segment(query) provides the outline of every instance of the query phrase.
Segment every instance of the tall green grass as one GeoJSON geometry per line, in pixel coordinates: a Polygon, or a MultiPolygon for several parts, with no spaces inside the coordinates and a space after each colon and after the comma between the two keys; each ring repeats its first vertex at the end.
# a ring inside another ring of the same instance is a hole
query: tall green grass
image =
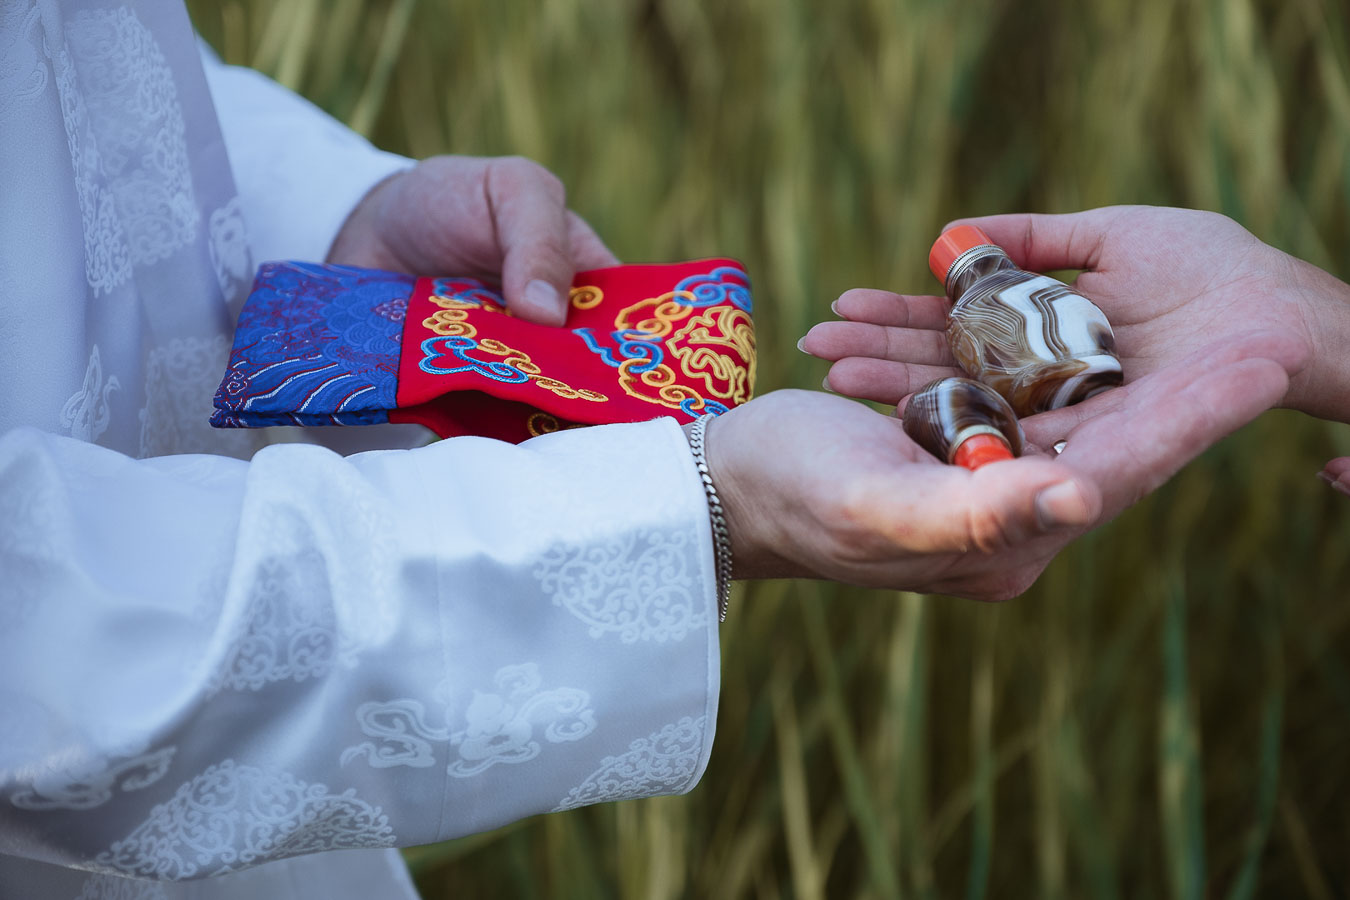
{"type": "MultiPolygon", "coordinates": [[[[785,581],[747,585],[723,631],[723,694],[715,755],[693,795],[585,809],[407,853],[425,896],[555,898],[1346,897],[1350,861],[1350,504],[1312,479],[1325,458],[1350,452],[1350,431],[1277,411],[1215,448],[1149,500],[1065,553],[1026,597],[1002,606],[785,581]]],[[[1334,0],[1102,0],[1083,4],[998,0],[734,0],[472,0],[453,4],[411,0],[192,0],[197,27],[230,61],[257,65],[389,148],[406,153],[527,154],[555,170],[569,186],[571,202],[628,261],[730,254],[745,260],[755,280],[762,389],[819,385],[825,366],[795,352],[795,340],[851,285],[927,291],[926,249],[944,221],[959,215],[1139,202],[1205,207],[1233,215],[1266,241],[1350,277],[1350,11],[1334,0]]]]}

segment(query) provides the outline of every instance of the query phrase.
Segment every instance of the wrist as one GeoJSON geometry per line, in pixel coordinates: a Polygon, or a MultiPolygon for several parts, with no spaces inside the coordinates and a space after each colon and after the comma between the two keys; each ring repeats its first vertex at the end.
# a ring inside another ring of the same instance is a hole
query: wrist
{"type": "MultiPolygon", "coordinates": [[[[733,563],[732,576],[735,580],[793,577],[813,577],[813,572],[798,561],[781,555],[775,548],[787,547],[784,525],[789,511],[766,508],[761,501],[774,493],[755,488],[759,470],[741,471],[736,432],[739,424],[737,410],[710,420],[706,435],[706,454],[710,472],[720,497],[730,543],[733,563]]],[[[685,426],[686,434],[692,426],[685,426]]]]}
{"type": "Polygon", "coordinates": [[[1292,377],[1284,405],[1320,418],[1350,423],[1350,286],[1317,267],[1295,260],[1299,270],[1296,279],[1298,301],[1308,332],[1311,349],[1310,363],[1302,371],[1292,377]]]}
{"type": "Polygon", "coordinates": [[[715,575],[715,589],[718,618],[722,623],[726,620],[733,565],[731,544],[721,498],[713,480],[706,453],[706,429],[715,416],[706,413],[693,422],[686,430],[686,436],[706,498],[713,544],[713,559],[715,575]]]}

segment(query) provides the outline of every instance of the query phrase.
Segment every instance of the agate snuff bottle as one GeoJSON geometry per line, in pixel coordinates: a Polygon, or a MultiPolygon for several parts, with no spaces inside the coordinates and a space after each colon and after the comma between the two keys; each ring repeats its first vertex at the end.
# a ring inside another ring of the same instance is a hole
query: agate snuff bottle
{"type": "Polygon", "coordinates": [[[943,461],[973,469],[991,462],[1013,458],[1021,454],[1023,443],[1021,427],[1008,403],[990,387],[966,378],[948,377],[931,382],[911,397],[902,417],[903,430],[919,445],[943,461]]]}
{"type": "Polygon", "coordinates": [[[1057,279],[1020,269],[981,229],[966,224],[945,231],[929,252],[930,269],[943,284],[950,303],[947,333],[949,345],[960,366],[972,377],[993,388],[1007,400],[1019,417],[1071,405],[1122,383],[1122,371],[1110,324],[1102,311],[1090,300],[1057,279]]]}

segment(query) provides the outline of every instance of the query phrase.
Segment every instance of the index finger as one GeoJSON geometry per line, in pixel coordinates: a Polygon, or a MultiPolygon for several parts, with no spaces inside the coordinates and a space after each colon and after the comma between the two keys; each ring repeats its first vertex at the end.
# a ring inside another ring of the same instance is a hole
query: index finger
{"type": "Polygon", "coordinates": [[[832,310],[841,317],[854,322],[862,322],[891,327],[944,331],[947,326],[948,301],[943,297],[928,295],[904,295],[877,289],[855,288],[844,292],[831,306],[832,310]]]}
{"type": "Polygon", "coordinates": [[[581,217],[568,209],[567,214],[570,248],[574,265],[578,271],[603,268],[619,265],[619,260],[597,235],[592,227],[581,217]]]}

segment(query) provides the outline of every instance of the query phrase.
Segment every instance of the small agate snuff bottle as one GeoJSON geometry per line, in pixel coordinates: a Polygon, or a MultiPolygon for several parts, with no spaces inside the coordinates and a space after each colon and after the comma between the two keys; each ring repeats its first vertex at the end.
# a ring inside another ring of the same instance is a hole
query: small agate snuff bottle
{"type": "Polygon", "coordinates": [[[923,448],[945,462],[974,469],[991,462],[1013,458],[1021,454],[1023,443],[1021,427],[1008,403],[990,387],[970,379],[949,377],[931,382],[911,397],[901,420],[906,433],[923,448]]]}
{"type": "Polygon", "coordinates": [[[1122,368],[1114,349],[1114,335],[1105,314],[1090,300],[1056,279],[1021,269],[978,227],[963,225],[945,231],[929,251],[930,270],[941,281],[952,304],[948,314],[947,341],[958,363],[970,376],[991,387],[1006,399],[1019,417],[1072,405],[1122,383],[1122,368]]]}

